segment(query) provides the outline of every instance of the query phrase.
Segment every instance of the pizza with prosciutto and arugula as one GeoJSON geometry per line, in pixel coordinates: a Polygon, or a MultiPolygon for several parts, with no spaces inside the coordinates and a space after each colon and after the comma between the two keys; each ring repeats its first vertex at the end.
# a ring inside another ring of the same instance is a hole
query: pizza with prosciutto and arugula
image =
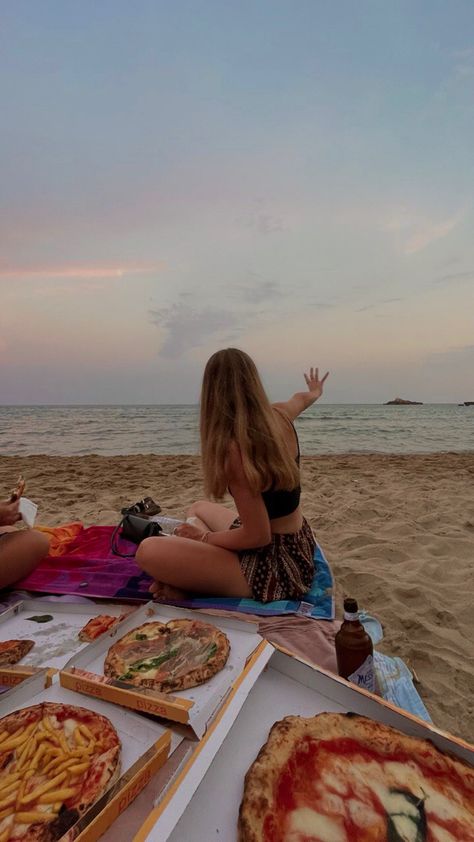
{"type": "Polygon", "coordinates": [[[46,702],[19,710],[0,719],[0,842],[54,842],[60,839],[79,818],[119,778],[121,747],[119,737],[110,721],[105,717],[81,707],[46,702]]]}
{"type": "Polygon", "coordinates": [[[146,623],[126,634],[109,649],[104,666],[105,675],[139,686],[154,689],[166,693],[182,690],[203,683],[223,668],[227,661],[230,649],[230,644],[225,634],[215,626],[198,620],[178,619],[163,623],[155,621],[146,623]]]}
{"type": "Polygon", "coordinates": [[[442,753],[431,742],[408,736],[388,726],[354,714],[324,713],[311,718],[289,716],[274,725],[265,744],[247,773],[239,816],[238,842],[474,842],[474,768],[453,756],[442,753]]]}

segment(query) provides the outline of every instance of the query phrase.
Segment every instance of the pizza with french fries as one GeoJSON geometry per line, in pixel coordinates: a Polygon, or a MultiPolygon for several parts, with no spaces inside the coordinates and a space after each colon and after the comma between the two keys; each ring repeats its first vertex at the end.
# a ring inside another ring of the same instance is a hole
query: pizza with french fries
{"type": "Polygon", "coordinates": [[[62,837],[91,805],[96,802],[119,776],[121,747],[119,738],[111,722],[105,717],[81,707],[47,702],[19,710],[0,719],[0,842],[54,842],[62,837]]]}
{"type": "Polygon", "coordinates": [[[0,641],[0,667],[7,666],[11,666],[16,664],[31,651],[35,644],[32,640],[16,640],[0,641]]]}
{"type": "Polygon", "coordinates": [[[110,648],[104,663],[104,675],[136,685],[168,693],[199,685],[209,679],[225,666],[230,652],[230,646],[227,636],[216,626],[197,620],[178,619],[163,623],[156,621],[146,623],[128,633],[110,648]]]}

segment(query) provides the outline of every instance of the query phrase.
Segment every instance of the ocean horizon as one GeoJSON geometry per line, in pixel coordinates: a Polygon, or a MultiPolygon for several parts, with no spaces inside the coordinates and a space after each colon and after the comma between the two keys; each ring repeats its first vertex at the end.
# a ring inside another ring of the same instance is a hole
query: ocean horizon
{"type": "MultiPolygon", "coordinates": [[[[47,455],[76,456],[94,454],[105,456],[145,453],[168,454],[199,454],[199,407],[195,404],[114,405],[85,404],[81,405],[22,405],[0,406],[0,456],[47,455]]],[[[474,406],[468,407],[455,404],[430,404],[399,406],[380,404],[328,404],[319,402],[304,413],[296,422],[302,454],[310,455],[346,453],[396,453],[465,452],[474,451],[474,406]]]]}

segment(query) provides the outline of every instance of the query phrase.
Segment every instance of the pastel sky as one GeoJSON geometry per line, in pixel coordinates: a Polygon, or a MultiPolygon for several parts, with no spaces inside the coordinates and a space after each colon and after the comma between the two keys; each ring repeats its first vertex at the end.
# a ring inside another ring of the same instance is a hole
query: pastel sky
{"type": "Polygon", "coordinates": [[[382,402],[398,395],[428,402],[474,399],[474,7],[472,0],[293,0],[138,0],[41,0],[2,2],[0,25],[0,403],[192,403],[197,400],[203,363],[216,348],[237,344],[255,357],[272,399],[282,399],[303,385],[302,370],[314,363],[331,370],[325,398],[328,402],[382,402]]]}

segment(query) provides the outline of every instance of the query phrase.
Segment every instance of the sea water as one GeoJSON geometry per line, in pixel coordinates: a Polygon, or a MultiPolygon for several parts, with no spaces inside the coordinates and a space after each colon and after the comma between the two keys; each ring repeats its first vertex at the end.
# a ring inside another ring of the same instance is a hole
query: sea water
{"type": "MultiPolygon", "coordinates": [[[[145,406],[0,406],[0,455],[9,456],[35,454],[62,455],[82,455],[89,454],[110,455],[148,453],[163,454],[197,454],[199,450],[199,408],[194,405],[154,405],[145,406]]],[[[446,404],[427,404],[420,406],[399,406],[347,404],[330,404],[319,402],[301,415],[296,424],[303,455],[339,453],[420,453],[450,451],[474,451],[474,406],[469,407],[446,404]]]]}

